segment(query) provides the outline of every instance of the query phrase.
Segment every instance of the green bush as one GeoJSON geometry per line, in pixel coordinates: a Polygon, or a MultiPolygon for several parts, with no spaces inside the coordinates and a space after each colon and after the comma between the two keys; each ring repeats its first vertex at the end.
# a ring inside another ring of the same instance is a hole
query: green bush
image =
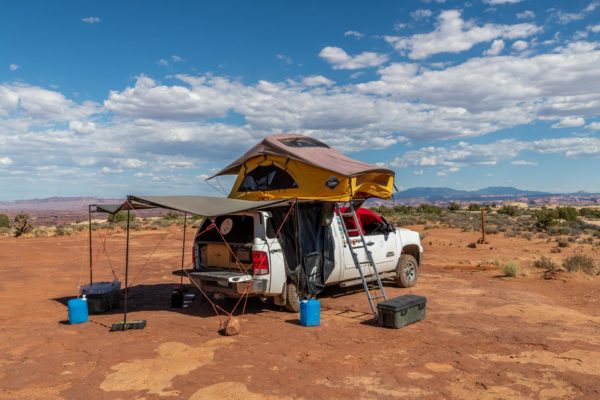
{"type": "Polygon", "coordinates": [[[416,209],[417,212],[425,214],[441,214],[442,212],[442,208],[438,206],[427,204],[420,204],[416,209]]]}
{"type": "Polygon", "coordinates": [[[555,263],[551,258],[544,256],[542,256],[542,257],[534,261],[534,267],[551,271],[558,270],[559,268],[558,264],[555,263]]]}
{"type": "Polygon", "coordinates": [[[459,211],[461,210],[461,205],[455,202],[451,202],[448,206],[448,210],[452,212],[459,211]]]}
{"type": "Polygon", "coordinates": [[[552,225],[554,225],[559,217],[558,212],[554,209],[547,209],[546,207],[542,207],[540,210],[536,210],[534,214],[536,221],[536,226],[542,229],[548,229],[552,225]]]}
{"type": "Polygon", "coordinates": [[[503,267],[503,272],[505,276],[510,277],[515,277],[519,274],[520,270],[520,265],[515,261],[511,261],[506,263],[503,267]]]}
{"type": "Polygon", "coordinates": [[[522,214],[521,210],[516,206],[509,205],[505,205],[496,211],[499,215],[500,214],[512,216],[518,216],[522,214]]]}
{"type": "Polygon", "coordinates": [[[31,217],[27,214],[21,212],[15,216],[13,222],[13,226],[15,230],[15,237],[19,237],[27,233],[32,231],[34,227],[31,221],[31,217]]]}
{"type": "MultiPolygon", "coordinates": [[[[127,211],[119,211],[118,213],[114,214],[109,214],[106,222],[117,223],[123,222],[127,221],[127,211]]],[[[136,218],[135,214],[132,212],[130,212],[129,220],[133,222],[136,218]]]]}
{"type": "Polygon", "coordinates": [[[589,256],[580,254],[577,254],[566,258],[563,262],[563,266],[567,271],[572,272],[577,271],[581,271],[589,275],[594,275],[598,273],[598,268],[593,258],[589,256]]]}
{"type": "Polygon", "coordinates": [[[481,207],[479,204],[469,204],[467,209],[469,210],[467,211],[480,211],[481,207]]]}
{"type": "Polygon", "coordinates": [[[579,213],[582,217],[587,218],[600,218],[600,209],[588,208],[580,208],[579,213]]]}
{"type": "Polygon", "coordinates": [[[562,219],[568,222],[572,222],[576,221],[579,214],[575,208],[573,207],[557,207],[556,210],[559,219],[562,219]]]}
{"type": "Polygon", "coordinates": [[[5,214],[0,214],[0,228],[10,228],[10,221],[9,217],[5,214]]]}

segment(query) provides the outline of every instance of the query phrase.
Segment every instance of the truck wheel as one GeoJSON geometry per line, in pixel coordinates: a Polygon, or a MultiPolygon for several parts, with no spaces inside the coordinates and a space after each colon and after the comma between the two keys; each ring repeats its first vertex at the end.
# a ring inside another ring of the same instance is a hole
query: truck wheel
{"type": "Polygon", "coordinates": [[[418,277],[419,267],[417,262],[414,256],[407,254],[402,254],[398,262],[396,270],[397,275],[395,279],[396,284],[400,287],[406,288],[414,286],[416,284],[418,277]]]}
{"type": "Polygon", "coordinates": [[[286,286],[286,302],[285,307],[288,311],[293,312],[300,312],[300,300],[297,287],[295,283],[290,282],[286,286]]]}

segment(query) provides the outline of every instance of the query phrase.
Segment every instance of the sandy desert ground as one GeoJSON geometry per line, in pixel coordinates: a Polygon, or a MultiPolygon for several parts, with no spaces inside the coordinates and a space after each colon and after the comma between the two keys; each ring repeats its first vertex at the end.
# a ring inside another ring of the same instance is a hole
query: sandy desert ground
{"type": "MultiPolygon", "coordinates": [[[[411,293],[425,295],[428,300],[426,320],[399,330],[374,327],[361,318],[351,318],[369,310],[364,292],[346,293],[330,289],[321,296],[323,310],[321,327],[309,328],[298,326],[298,316],[251,300],[242,319],[242,333],[235,337],[218,335],[219,319],[207,305],[196,301],[187,309],[169,309],[170,291],[180,280],[170,274],[180,264],[181,230],[175,228],[165,231],[133,232],[131,277],[135,279],[130,298],[131,318],[148,320],[146,329],[110,333],[108,327],[122,316],[116,313],[91,316],[91,322],[73,326],[64,323],[67,317],[66,299],[76,295],[78,284],[87,281],[87,234],[49,238],[0,238],[0,399],[155,399],[159,398],[210,399],[441,399],[587,399],[600,398],[600,277],[561,273],[546,281],[532,266],[527,277],[505,278],[493,261],[519,260],[525,267],[542,254],[557,259],[578,251],[599,259],[600,253],[588,246],[573,245],[559,254],[550,253],[552,244],[541,241],[490,235],[488,245],[472,249],[466,245],[477,239],[477,233],[446,229],[431,229],[424,242],[426,254],[418,285],[411,289],[388,288],[389,296],[411,293]],[[149,255],[162,238],[160,245],[146,264],[149,255]]],[[[111,262],[121,278],[124,256],[123,233],[112,232],[107,244],[111,262]]],[[[109,279],[111,275],[106,258],[100,255],[95,269],[96,279],[109,279]]]]}

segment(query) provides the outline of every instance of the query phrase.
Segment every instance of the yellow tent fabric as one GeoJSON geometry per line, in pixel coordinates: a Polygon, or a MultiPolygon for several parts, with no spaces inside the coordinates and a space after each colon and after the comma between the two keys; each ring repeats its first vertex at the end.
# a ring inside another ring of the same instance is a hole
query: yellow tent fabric
{"type": "Polygon", "coordinates": [[[237,178],[229,195],[230,198],[249,200],[268,200],[290,198],[306,200],[337,201],[346,201],[376,197],[385,199],[391,197],[394,185],[394,172],[388,169],[364,163],[350,158],[329,147],[324,143],[307,136],[288,134],[280,134],[267,137],[241,157],[214,176],[237,174],[237,178]]]}

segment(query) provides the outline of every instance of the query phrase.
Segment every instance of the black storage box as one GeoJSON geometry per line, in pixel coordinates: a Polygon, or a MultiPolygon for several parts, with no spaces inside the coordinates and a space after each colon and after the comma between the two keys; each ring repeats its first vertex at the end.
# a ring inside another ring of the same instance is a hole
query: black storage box
{"type": "Polygon", "coordinates": [[[410,294],[397,297],[378,304],[378,321],[381,326],[393,328],[400,328],[412,323],[416,322],[425,318],[426,297],[410,294]]]}
{"type": "Polygon", "coordinates": [[[91,294],[87,295],[88,311],[90,314],[94,314],[106,312],[114,309],[120,307],[121,291],[119,290],[114,291],[102,294],[91,294]]]}

